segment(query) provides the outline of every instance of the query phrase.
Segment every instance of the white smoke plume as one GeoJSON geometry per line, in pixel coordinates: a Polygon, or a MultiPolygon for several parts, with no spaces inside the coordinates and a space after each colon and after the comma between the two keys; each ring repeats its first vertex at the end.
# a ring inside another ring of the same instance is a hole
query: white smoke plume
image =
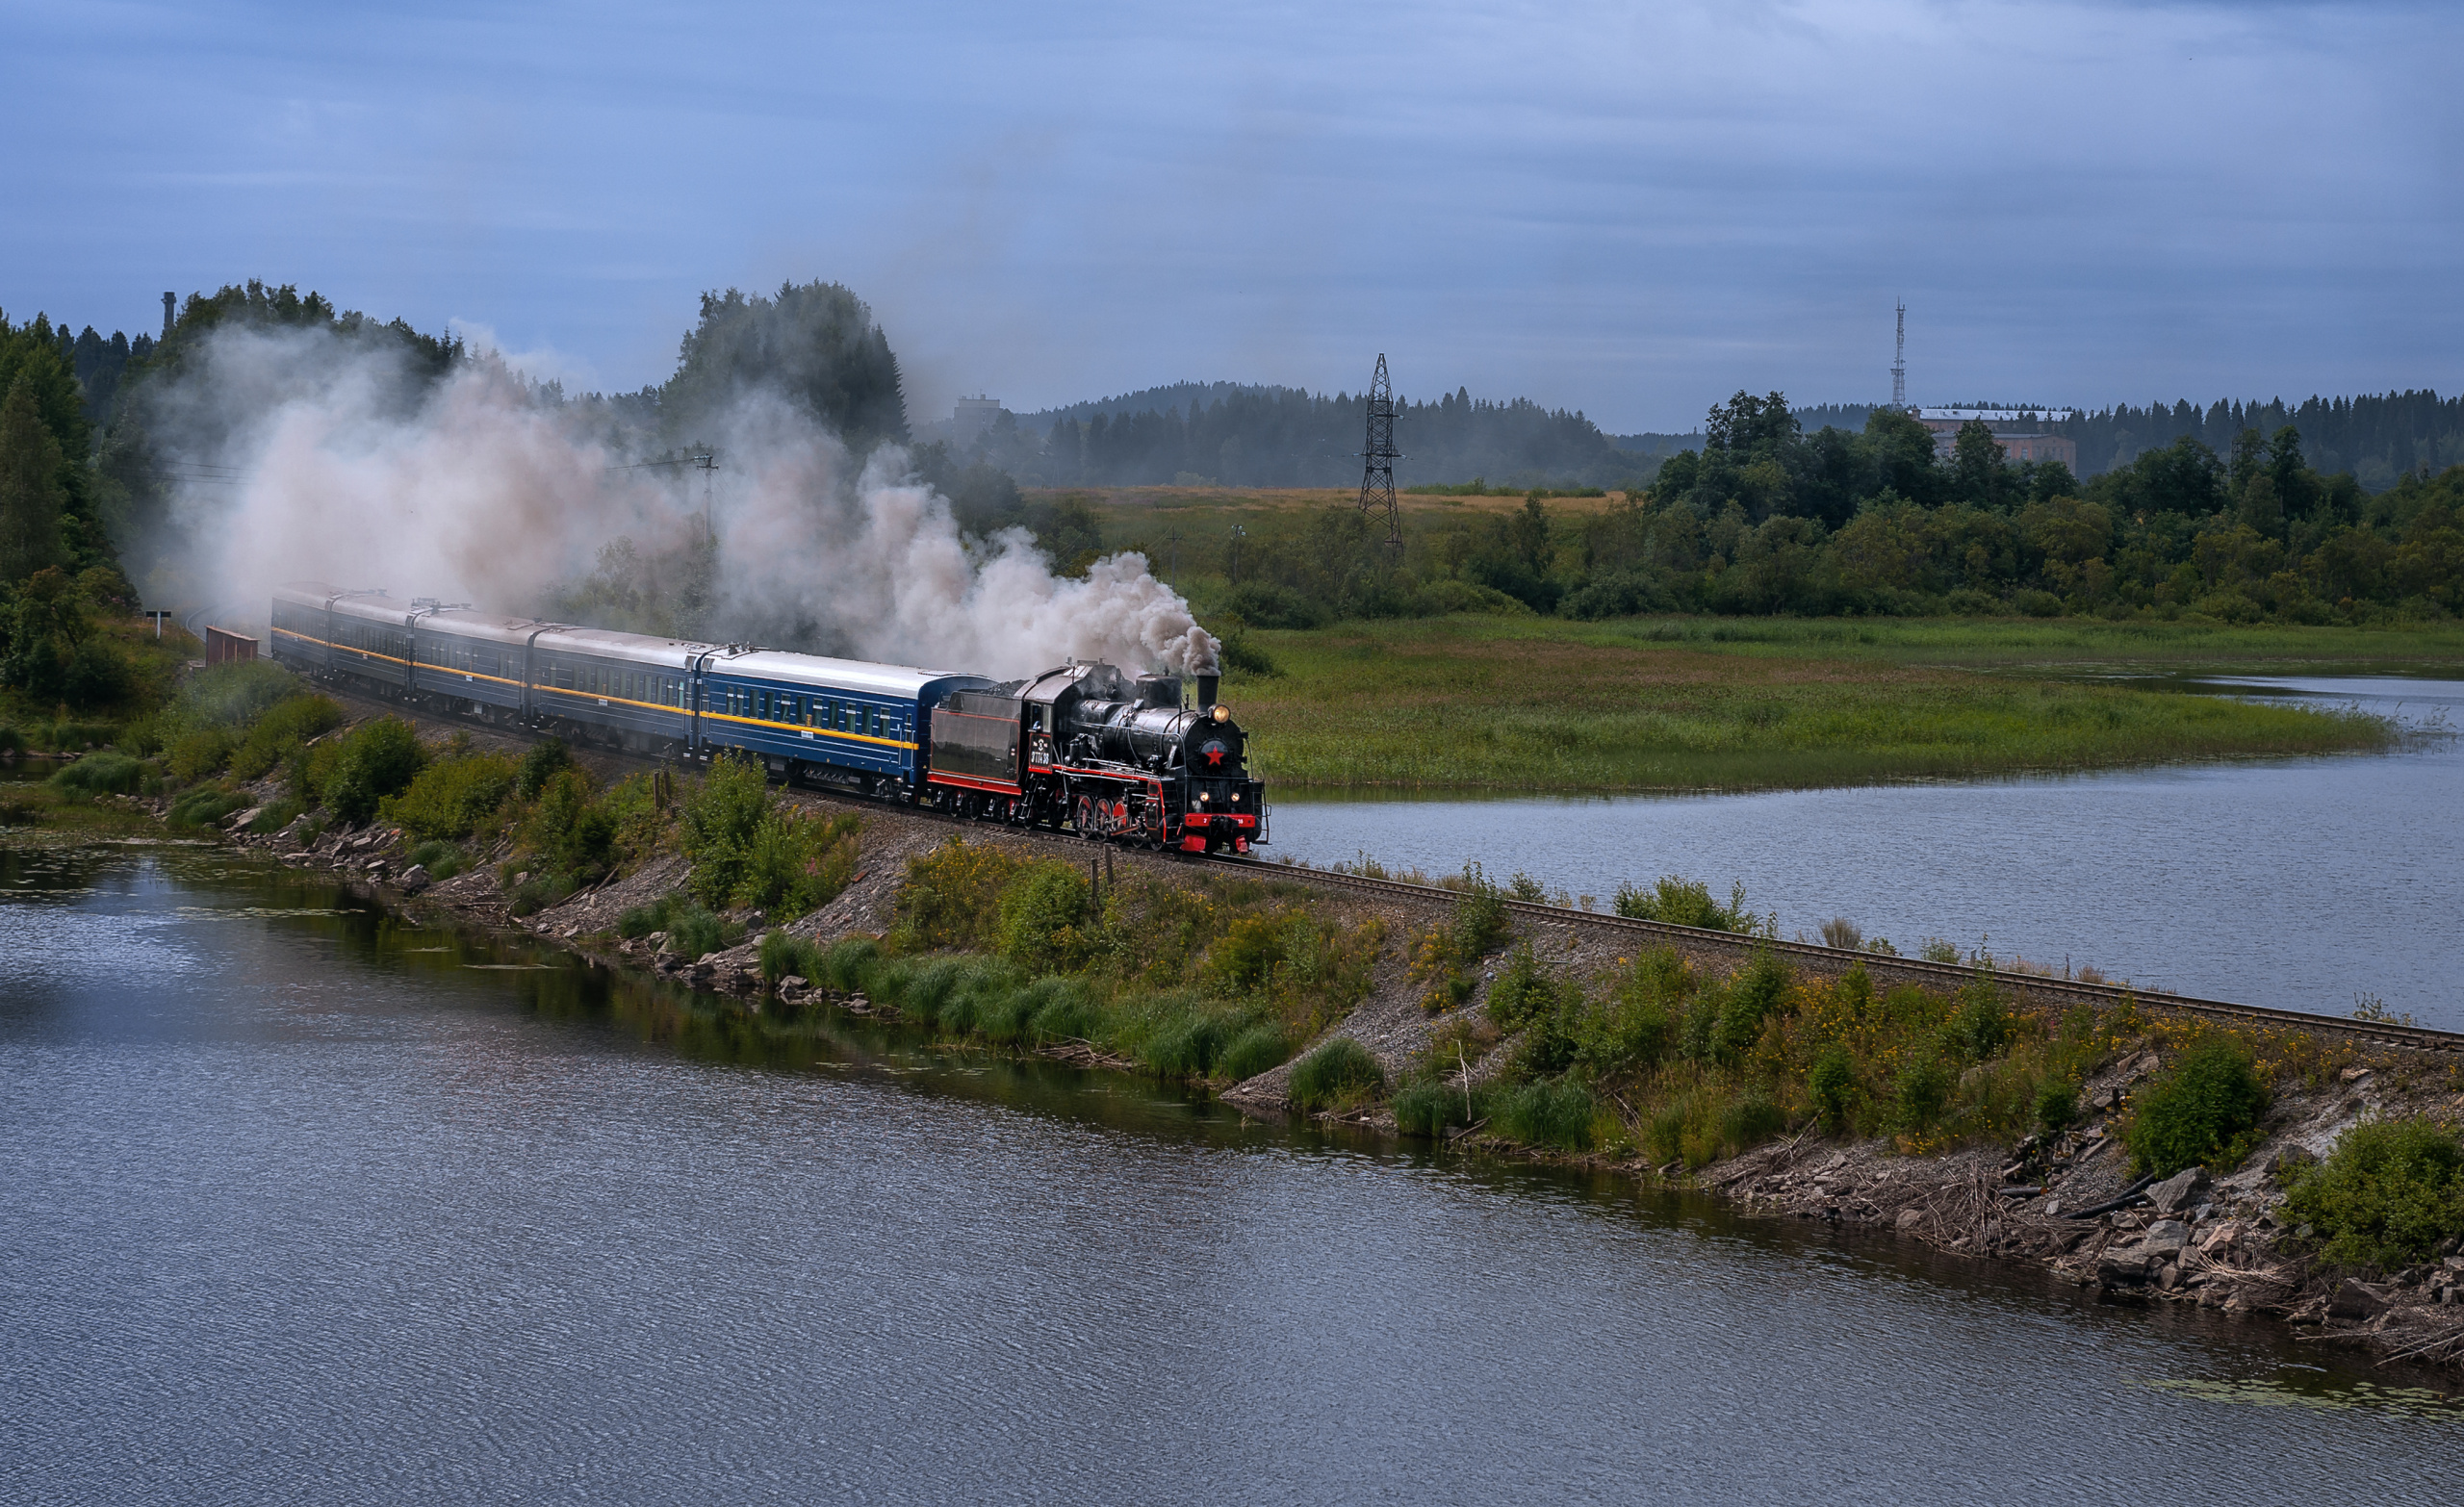
{"type": "Polygon", "coordinates": [[[1199,674],[1216,670],[1218,643],[1136,552],[1100,559],[1083,578],[1058,577],[1022,530],[978,546],[962,538],[946,500],[912,477],[903,451],[879,449],[860,468],[835,439],[774,396],[754,394],[726,416],[716,473],[634,469],[589,426],[589,411],[545,401],[500,362],[466,360],[437,383],[423,383],[390,351],[322,331],[224,330],[208,338],[181,377],[155,396],[154,442],[183,465],[174,517],[201,594],[260,612],[273,585],[300,578],[443,599],[509,613],[536,613],[554,583],[578,578],[620,537],[654,556],[699,536],[706,485],[719,541],[710,630],[720,636],[796,640],[847,656],[1014,677],[1076,657],[1199,674]]]}

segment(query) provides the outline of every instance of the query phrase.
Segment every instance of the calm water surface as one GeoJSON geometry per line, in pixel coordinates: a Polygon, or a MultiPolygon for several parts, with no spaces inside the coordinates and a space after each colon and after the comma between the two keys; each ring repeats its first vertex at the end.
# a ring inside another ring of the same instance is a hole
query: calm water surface
{"type": "Polygon", "coordinates": [[[2274,1330],[2096,1306],[2066,1289],[1584,1181],[1261,1127],[1131,1080],[934,1053],[890,1032],[852,1025],[785,1045],[751,1038],[674,994],[565,962],[386,920],[325,886],[206,849],[0,850],[0,1501],[60,1503],[933,1501],[2434,1501],[2452,1495],[2464,1418],[2388,1374],[2338,1367],[2274,1330]]]}
{"type": "MultiPolygon", "coordinates": [[[[2088,963],[2154,988],[2343,1015],[2365,994],[2428,1024],[2464,1031],[2464,749],[2453,736],[2428,735],[2391,754],[2179,766],[2082,776],[1722,796],[1476,801],[1275,801],[1270,853],[1323,865],[1368,855],[1391,866],[1451,874],[1475,859],[1500,880],[1518,871],[1606,907],[1618,886],[1674,873],[1707,882],[1722,899],[1741,880],[1756,912],[1777,911],[1783,934],[1817,936],[1822,922],[1841,915],[1912,954],[1928,936],[2054,965],[2088,963]]],[[[2464,728],[2464,681],[2314,678],[2227,682],[2251,694],[2293,696],[2391,715],[2414,729],[2464,728]]]]}

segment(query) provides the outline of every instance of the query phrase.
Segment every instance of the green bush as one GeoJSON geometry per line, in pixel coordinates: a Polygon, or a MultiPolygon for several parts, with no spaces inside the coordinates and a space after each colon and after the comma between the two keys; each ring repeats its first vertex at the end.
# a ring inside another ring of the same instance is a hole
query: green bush
{"type": "Polygon", "coordinates": [[[1960,1003],[1947,1028],[1949,1040],[1965,1062],[1982,1062],[2002,1051],[2010,1034],[2010,1014],[2001,989],[1981,978],[1960,990],[1960,1003]]]}
{"type": "Polygon", "coordinates": [[[2432,1257],[2450,1240],[2464,1236],[2464,1147],[2453,1131],[2424,1117],[2371,1121],[2348,1129],[2326,1159],[2290,1175],[2284,1220],[2312,1226],[2320,1257],[2342,1264],[2394,1268],[2432,1257]]]}
{"type": "Polygon", "coordinates": [[[1845,1047],[1835,1044],[1824,1049],[1811,1063],[1809,1076],[1810,1096],[1826,1131],[1837,1135],[1850,1125],[1856,1088],[1855,1059],[1845,1047]]]}
{"type": "Polygon", "coordinates": [[[1733,1064],[1751,1051],[1762,1033],[1764,1021],[1784,1006],[1792,980],[1786,964],[1768,949],[1758,948],[1750,961],[1728,981],[1712,1039],[1713,1056],[1722,1062],[1733,1064]]]}
{"type": "Polygon", "coordinates": [[[2266,1108],[2267,1097],[2245,1050],[2226,1038],[2210,1035],[2184,1052],[2171,1069],[2140,1095],[2122,1137],[2132,1153],[2135,1171],[2168,1177],[2191,1165],[2206,1165],[2216,1172],[2228,1171],[2247,1155],[2252,1136],[2266,1108]]]}
{"type": "Polygon", "coordinates": [[[177,737],[170,742],[165,759],[166,771],[177,783],[188,784],[212,777],[224,769],[231,759],[235,746],[230,734],[218,727],[211,727],[177,737]]]}
{"type": "Polygon", "coordinates": [[[604,875],[612,862],[616,826],[613,817],[596,802],[585,771],[568,767],[553,774],[543,787],[521,834],[520,846],[554,872],[567,876],[578,884],[604,875]]]}
{"type": "Polygon", "coordinates": [[[1373,1055],[1358,1041],[1348,1037],[1335,1037],[1310,1052],[1292,1069],[1288,1091],[1292,1102],[1306,1111],[1370,1096],[1384,1086],[1384,1072],[1373,1055]]]}
{"type": "Polygon", "coordinates": [[[574,767],[569,749],[561,740],[551,738],[528,749],[519,763],[516,774],[516,792],[523,801],[535,800],[551,779],[559,772],[574,767]]]}
{"type": "Polygon", "coordinates": [[[1564,1073],[1578,1060],[1580,1046],[1568,1022],[1581,1013],[1581,1001],[1569,984],[1569,1003],[1533,1018],[1517,1038],[1507,1062],[1505,1076],[1514,1083],[1552,1077],[1564,1073]]]}
{"type": "Polygon", "coordinates": [[[783,807],[760,819],[744,853],[739,879],[730,898],[736,904],[759,908],[779,920],[803,915],[835,899],[852,880],[860,850],[855,838],[860,820],[851,813],[817,819],[783,807]]]}
{"type": "Polygon", "coordinates": [[[438,760],[421,771],[401,793],[380,804],[381,814],[415,838],[463,838],[471,836],[498,811],[514,788],[516,770],[511,758],[489,754],[470,754],[438,760]]]}
{"type": "Polygon", "coordinates": [[[1206,950],[1202,971],[1205,980],[1227,994],[1270,993],[1279,982],[1316,973],[1317,955],[1325,937],[1305,911],[1297,907],[1279,907],[1259,913],[1235,916],[1206,950]]]}
{"type": "Polygon", "coordinates": [[[405,789],[424,767],[427,755],[410,723],[390,715],[377,717],[343,737],[321,793],[325,805],[339,820],[357,824],[375,815],[381,801],[405,789]]]}
{"type": "Polygon", "coordinates": [[[1000,956],[1035,973],[1065,973],[1087,963],[1087,922],[1091,907],[1086,875],[1059,859],[1035,859],[1000,892],[1000,956]]]}
{"type": "Polygon", "coordinates": [[[1571,1029],[1576,1044],[1576,1059],[1598,1078],[1621,1072],[1646,1070],[1659,1064],[1677,1048],[1682,1006],[1696,983],[1690,968],[1672,947],[1645,951],[1601,1001],[1577,1010],[1571,1029]]]}
{"type": "Polygon", "coordinates": [[[2036,1113],[2040,1128],[2047,1134],[2060,1134],[2078,1120],[2078,1097],[2075,1086],[2063,1079],[2052,1079],[2043,1083],[2037,1097],[2036,1113]]]}
{"type": "Polygon", "coordinates": [[[298,695],[272,706],[250,726],[232,756],[229,770],[244,781],[258,779],[281,765],[310,740],[332,730],[346,720],[341,704],[322,695],[298,695]]]}
{"type": "Polygon", "coordinates": [[[998,946],[999,897],[1023,861],[1010,851],[988,843],[968,843],[955,837],[910,860],[895,899],[894,946],[903,952],[998,946]]]}
{"type": "Polygon", "coordinates": [[[1558,983],[1542,964],[1528,942],[1519,943],[1509,956],[1506,967],[1492,985],[1485,1008],[1491,1018],[1502,1029],[1511,1033],[1553,1012],[1558,1003],[1558,983]]]}
{"type": "Polygon", "coordinates": [[[139,791],[146,771],[143,761],[125,754],[111,753],[96,753],[88,754],[52,775],[48,782],[54,789],[71,797],[89,797],[106,793],[131,795],[139,791]]]}
{"type": "Polygon", "coordinates": [[[1733,885],[1730,904],[1724,907],[1712,899],[1706,884],[1669,875],[1660,877],[1649,891],[1630,884],[1621,884],[1614,897],[1613,909],[1620,916],[1715,931],[1741,932],[1753,930],[1754,919],[1745,907],[1745,891],[1741,882],[1733,885]]]}
{"type": "Polygon", "coordinates": [[[1921,1133],[1938,1124],[1949,1106],[1956,1084],[1949,1067],[1938,1058],[1924,1057],[1901,1068],[1895,1093],[1894,1126],[1904,1133],[1921,1133]]]}
{"type": "Polygon", "coordinates": [[[1591,1093],[1581,1085],[1562,1081],[1553,1083],[1530,1083],[1506,1091],[1497,1104],[1491,1120],[1495,1130],[1507,1138],[1529,1146],[1553,1146],[1577,1152],[1590,1148],[1596,1107],[1591,1093]]]}
{"type": "Polygon", "coordinates": [[[1455,904],[1450,925],[1452,946],[1456,958],[1469,964],[1499,947],[1510,929],[1510,916],[1500,889],[1486,878],[1479,864],[1467,865],[1458,882],[1461,893],[1455,904]]]}
{"type": "Polygon", "coordinates": [[[730,904],[747,880],[756,834],[772,812],[772,798],[764,770],[757,760],[732,753],[722,753],[684,797],[680,810],[680,838],[683,854],[694,866],[690,881],[694,894],[706,905],[716,907],[730,904]]]}

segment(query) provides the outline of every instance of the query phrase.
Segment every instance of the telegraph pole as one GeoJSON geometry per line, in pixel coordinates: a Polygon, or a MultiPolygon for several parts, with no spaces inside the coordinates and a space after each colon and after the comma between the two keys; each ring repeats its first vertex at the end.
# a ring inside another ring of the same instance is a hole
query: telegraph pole
{"type": "Polygon", "coordinates": [[[706,542],[709,547],[715,548],[715,533],[712,499],[715,452],[705,448],[689,458],[703,473],[705,484],[705,509],[706,542]]]}

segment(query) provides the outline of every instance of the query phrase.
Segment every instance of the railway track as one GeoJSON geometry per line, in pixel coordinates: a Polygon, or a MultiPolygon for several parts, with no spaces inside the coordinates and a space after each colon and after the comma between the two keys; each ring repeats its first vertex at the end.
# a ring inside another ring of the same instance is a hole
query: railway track
{"type": "MultiPolygon", "coordinates": [[[[2464,1034],[2419,1026],[2354,1019],[2007,970],[1994,970],[1995,980],[2015,990],[2100,1005],[2134,1002],[2141,1007],[2220,1019],[2294,1028],[2381,1046],[2438,1052],[2464,1052],[2464,1034]]],[[[1507,910],[1547,924],[1590,926],[1691,950],[1724,952],[1742,958],[1760,948],[1807,962],[1822,972],[1838,972],[1855,963],[1944,989],[1955,989],[1976,975],[1972,966],[1746,936],[1507,898],[1507,910]]],[[[1306,880],[1324,886],[1431,903],[1451,904],[1458,892],[1441,886],[1326,871],[1252,858],[1187,856],[1187,861],[1241,871],[1306,880]]]]}
{"type": "MultiPolygon", "coordinates": [[[[2141,1008],[2237,1023],[2294,1029],[2371,1046],[2436,1053],[2464,1053],[2464,1034],[2421,1026],[2341,1017],[2008,970],[1993,970],[2003,986],[2045,999],[2106,1006],[2134,1003],[2141,1008]]],[[[1974,967],[1703,930],[1507,898],[1507,911],[1548,925],[1593,927],[1688,951],[1745,958],[1759,947],[1799,961],[1819,973],[1834,974],[1861,963],[1870,972],[1942,990],[1954,990],[1975,977],[1974,967]]],[[[1459,892],[1442,886],[1325,870],[1254,857],[1166,852],[1140,855],[1183,866],[1301,881],[1322,887],[1427,905],[1451,906],[1459,892]]],[[[998,826],[995,830],[1074,848],[1108,847],[1098,840],[1034,829],[998,826]]],[[[795,793],[858,809],[880,809],[880,803],[826,788],[796,786],[795,793]]],[[[922,807],[899,807],[901,814],[946,825],[957,830],[984,829],[985,823],[922,807]]],[[[329,684],[323,689],[347,703],[401,715],[406,707],[329,684]]],[[[581,751],[626,767],[654,768],[662,761],[646,755],[596,747],[581,751]]],[[[497,734],[534,743],[548,735],[499,724],[472,723],[497,734]]],[[[417,711],[418,716],[460,724],[466,719],[417,711]]]]}

